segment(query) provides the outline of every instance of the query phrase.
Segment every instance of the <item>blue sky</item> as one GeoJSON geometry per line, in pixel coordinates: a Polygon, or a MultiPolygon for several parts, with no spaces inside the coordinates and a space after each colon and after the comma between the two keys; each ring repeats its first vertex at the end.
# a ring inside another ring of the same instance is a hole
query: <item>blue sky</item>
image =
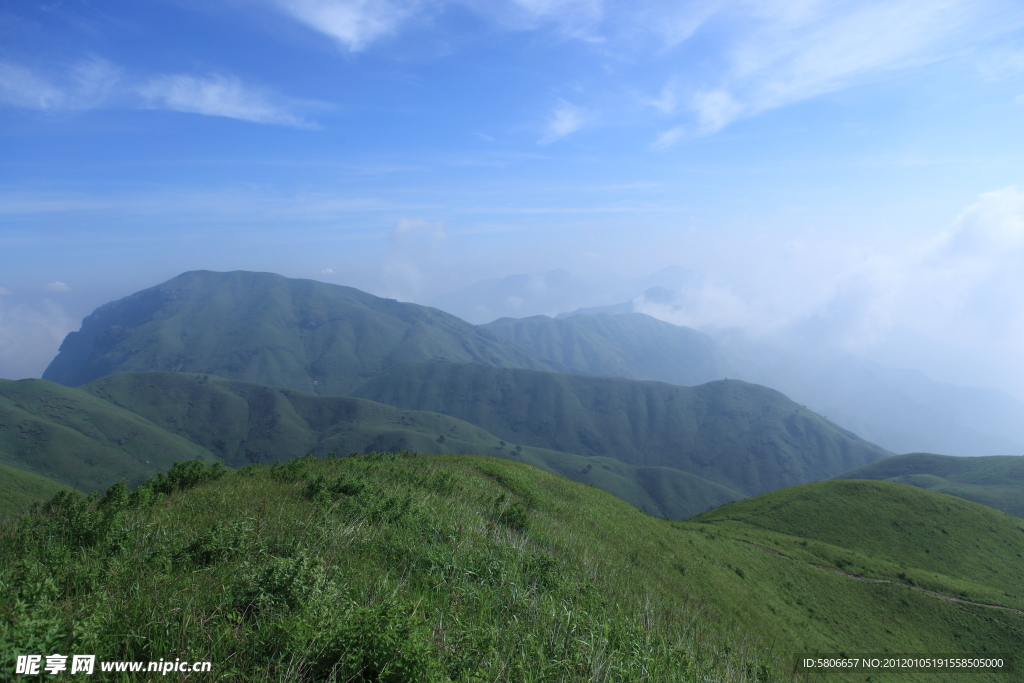
{"type": "Polygon", "coordinates": [[[838,344],[899,364],[913,361],[912,340],[926,340],[936,350],[928,372],[957,383],[1010,388],[1024,379],[1024,307],[1016,295],[1024,284],[1024,157],[1024,7],[1004,0],[608,2],[596,0],[465,0],[461,1],[239,0],[111,2],[0,2],[0,377],[38,376],[68,330],[96,306],[191,269],[257,269],[357,286],[376,293],[419,302],[482,278],[563,268],[591,281],[648,274],[674,264],[707,274],[704,304],[676,322],[770,330],[811,318],[831,324],[838,344]]]}

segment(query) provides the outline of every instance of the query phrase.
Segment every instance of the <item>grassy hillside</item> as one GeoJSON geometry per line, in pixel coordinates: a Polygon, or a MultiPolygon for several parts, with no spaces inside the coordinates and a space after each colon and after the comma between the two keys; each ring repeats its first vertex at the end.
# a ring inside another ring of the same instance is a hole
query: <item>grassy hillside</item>
{"type": "MultiPolygon", "coordinates": [[[[690,521],[776,532],[799,537],[854,551],[859,557],[843,567],[875,562],[901,567],[906,572],[920,569],[919,584],[934,583],[944,577],[943,591],[958,594],[962,583],[974,585],[973,597],[1024,609],[1024,520],[977,503],[893,482],[843,479],[796,486],[735,503],[699,515],[690,521]]],[[[865,574],[877,578],[894,578],[883,574],[869,571],[865,574]]]]}
{"type": "Polygon", "coordinates": [[[708,383],[697,387],[680,387],[662,383],[496,368],[475,364],[428,363],[398,365],[360,387],[355,395],[395,406],[444,413],[472,423],[509,442],[590,456],[611,457],[632,465],[670,467],[691,473],[747,495],[830,477],[849,469],[855,463],[866,464],[887,456],[887,452],[841,429],[771,389],[733,380],[708,383]]]}
{"type": "Polygon", "coordinates": [[[958,457],[920,453],[913,453],[889,458],[841,474],[836,478],[855,479],[878,479],[902,483],[956,496],[977,502],[1024,519],[1024,457],[1017,456],[958,457]]]}
{"type": "MultiPolygon", "coordinates": [[[[602,492],[514,462],[482,457],[375,454],[335,460],[304,459],[221,474],[185,465],[132,494],[116,486],[100,501],[54,500],[47,511],[0,532],[0,642],[5,663],[21,652],[95,652],[100,660],[209,659],[219,679],[313,681],[811,681],[791,674],[794,655],[805,652],[1023,653],[1024,613],[944,600],[900,582],[866,582],[822,566],[814,550],[826,543],[727,522],[669,522],[649,517],[602,492]]],[[[817,515],[828,518],[838,482],[826,482],[817,515]]],[[[964,680],[957,675],[914,674],[915,682],[964,680]]],[[[864,681],[866,676],[837,673],[829,681],[864,681]]],[[[993,522],[968,515],[960,529],[993,522]]],[[[1007,676],[979,674],[971,681],[1009,681],[1007,676]]],[[[999,539],[980,535],[974,542],[984,550],[999,539]]],[[[865,513],[878,499],[868,494],[857,514],[865,513]]],[[[874,674],[872,683],[907,679],[874,674]]],[[[976,579],[968,567],[962,582],[976,579]]]]}
{"type": "Polygon", "coordinates": [[[82,491],[104,490],[112,483],[123,478],[134,484],[170,467],[173,462],[195,458],[214,459],[205,448],[168,432],[141,416],[81,391],[43,380],[0,380],[0,464],[46,477],[82,491]]]}
{"type": "Polygon", "coordinates": [[[45,502],[62,490],[68,490],[68,487],[50,479],[21,470],[4,465],[0,465],[0,521],[20,516],[24,513],[35,503],[45,502]]]}
{"type": "Polygon", "coordinates": [[[687,386],[737,375],[712,338],[695,330],[675,325],[639,313],[603,314],[594,315],[576,315],[562,319],[538,316],[521,319],[505,318],[480,326],[500,337],[525,348],[535,355],[565,367],[577,373],[660,381],[687,386]]]}
{"type": "Polygon", "coordinates": [[[192,271],[167,282],[100,307],[83,321],[81,330],[69,334],[43,377],[73,387],[114,372],[163,370],[204,373],[317,394],[342,395],[366,379],[399,362],[432,359],[546,369],[558,369],[511,344],[439,310],[372,296],[356,289],[306,280],[289,279],[272,273],[192,271]]]}

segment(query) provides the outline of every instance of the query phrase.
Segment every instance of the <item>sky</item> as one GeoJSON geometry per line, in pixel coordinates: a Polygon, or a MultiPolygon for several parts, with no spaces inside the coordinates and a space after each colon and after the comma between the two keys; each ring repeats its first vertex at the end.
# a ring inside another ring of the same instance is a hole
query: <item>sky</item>
{"type": "Polygon", "coordinates": [[[680,325],[738,327],[756,333],[811,328],[824,342],[963,386],[997,387],[1022,397],[1024,370],[1024,5],[1010,0],[763,1],[439,0],[153,0],[147,1],[0,0],[0,378],[39,377],[65,336],[95,307],[190,270],[262,270],[360,287],[375,294],[420,302],[484,279],[561,268],[595,284],[679,266],[703,274],[701,289],[680,325]]]}

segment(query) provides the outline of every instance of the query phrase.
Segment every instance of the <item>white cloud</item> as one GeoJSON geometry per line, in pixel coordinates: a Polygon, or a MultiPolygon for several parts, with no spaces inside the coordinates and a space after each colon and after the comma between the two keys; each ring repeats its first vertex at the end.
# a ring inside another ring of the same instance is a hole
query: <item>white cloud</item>
{"type": "Polygon", "coordinates": [[[561,99],[558,104],[551,113],[543,135],[537,144],[549,144],[579,130],[585,124],[585,117],[582,109],[561,99]]]}
{"type": "Polygon", "coordinates": [[[334,39],[353,52],[363,50],[371,42],[395,32],[399,25],[417,13],[426,4],[415,0],[271,0],[273,4],[297,20],[334,39]]]}
{"type": "Polygon", "coordinates": [[[662,89],[657,97],[646,101],[649,105],[665,114],[670,114],[675,112],[680,105],[680,101],[678,87],[674,79],[668,81],[662,89]]]}
{"type": "Polygon", "coordinates": [[[686,133],[687,129],[685,125],[679,125],[673,127],[658,134],[655,140],[652,144],[652,148],[658,150],[666,149],[674,145],[682,139],[686,133]]]}
{"type": "Polygon", "coordinates": [[[752,334],[779,334],[791,339],[844,349],[895,367],[916,367],[938,380],[970,386],[994,386],[1018,395],[1024,379],[1024,297],[1024,191],[1013,187],[986,193],[932,237],[882,252],[867,245],[804,239],[773,246],[762,241],[749,250],[733,249],[728,266],[721,266],[715,275],[683,285],[674,301],[634,299],[636,310],[673,323],[693,327],[740,328],[752,334]]]}
{"type": "Polygon", "coordinates": [[[66,284],[62,282],[58,281],[54,281],[43,286],[43,291],[56,292],[64,292],[71,291],[71,288],[66,284]]]}
{"type": "Polygon", "coordinates": [[[24,66],[7,62],[0,62],[0,104],[11,106],[48,111],[91,109],[102,106],[115,94],[121,78],[121,70],[104,59],[90,58],[81,61],[59,74],[58,78],[48,78],[24,66]]]}
{"type": "Polygon", "coordinates": [[[414,300],[427,283],[422,264],[428,264],[432,267],[436,267],[444,261],[442,248],[451,243],[452,239],[445,229],[445,224],[440,221],[432,221],[411,217],[402,217],[396,221],[394,229],[388,233],[388,243],[386,251],[382,254],[379,269],[380,286],[385,295],[406,300],[414,300]]]}
{"type": "Polygon", "coordinates": [[[321,271],[321,274],[329,275],[330,274],[334,274],[334,270],[330,268],[328,268],[321,271]]]}
{"type": "Polygon", "coordinates": [[[4,287],[0,287],[0,296],[5,296],[12,295],[12,292],[4,287]]]}
{"type": "Polygon", "coordinates": [[[837,3],[812,0],[786,3],[759,3],[740,1],[723,5],[721,17],[728,20],[722,71],[703,90],[697,90],[691,105],[705,132],[713,132],[736,120],[834,91],[890,71],[942,59],[996,34],[1020,25],[1024,14],[1001,0],[947,0],[943,2],[921,2],[917,0],[891,0],[884,2],[837,3]]]}
{"type": "Polygon", "coordinates": [[[150,107],[211,116],[218,116],[258,123],[275,124],[299,127],[311,127],[310,123],[271,101],[267,93],[262,90],[244,85],[237,77],[215,74],[199,77],[185,74],[159,76],[151,80],[138,91],[150,107]]]}
{"type": "Polygon", "coordinates": [[[44,111],[70,111],[92,109],[108,106],[138,106],[140,98],[144,107],[232,118],[259,123],[304,127],[316,127],[294,113],[268,91],[243,84],[237,77],[217,74],[198,76],[186,74],[161,75],[151,78],[140,86],[126,83],[120,68],[103,59],[89,58],[51,76],[44,76],[24,66],[0,61],[0,104],[44,111]]]}
{"type": "Polygon", "coordinates": [[[8,305],[0,300],[0,377],[12,379],[39,377],[57,352],[64,337],[77,327],[76,322],[57,304],[48,300],[36,307],[21,305],[8,305]]]}
{"type": "Polygon", "coordinates": [[[64,93],[59,89],[27,68],[14,64],[4,62],[0,64],[0,102],[7,105],[44,110],[58,107],[64,100],[64,93]]]}

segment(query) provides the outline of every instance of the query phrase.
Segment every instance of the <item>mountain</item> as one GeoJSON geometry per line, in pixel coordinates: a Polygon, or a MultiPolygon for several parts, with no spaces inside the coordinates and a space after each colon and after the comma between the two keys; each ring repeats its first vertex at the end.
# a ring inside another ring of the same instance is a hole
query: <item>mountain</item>
{"type": "Polygon", "coordinates": [[[33,504],[45,502],[62,490],[70,490],[70,488],[56,481],[15,468],[0,464],[0,522],[16,518],[27,512],[33,504]]]}
{"type": "MultiPolygon", "coordinates": [[[[93,652],[100,661],[156,661],[172,652],[203,653],[217,678],[241,680],[462,681],[618,680],[642,683],[684,683],[707,680],[770,683],[803,679],[792,672],[797,653],[835,655],[867,653],[996,654],[1019,660],[1024,653],[1024,586],[1020,574],[1024,539],[1013,518],[949,496],[884,482],[822,482],[733,504],[691,523],[650,518],[607,494],[520,463],[476,456],[376,454],[336,459],[305,458],[229,472],[185,463],[131,492],[117,485],[92,504],[65,495],[0,533],[0,547],[19,550],[0,554],[5,591],[0,592],[0,657],[9,662],[20,652],[93,652]]],[[[904,681],[907,673],[838,670],[826,675],[831,682],[904,681]]],[[[964,673],[914,673],[915,682],[958,681],[964,673]]],[[[1011,674],[972,669],[971,682],[1005,682],[1011,674]]]]}
{"type": "Polygon", "coordinates": [[[501,338],[522,347],[538,357],[577,373],[660,381],[688,386],[736,375],[714,339],[695,330],[666,323],[646,315],[635,313],[612,314],[601,313],[590,315],[575,315],[564,319],[536,316],[523,319],[502,318],[479,327],[501,338]]]}
{"type": "Polygon", "coordinates": [[[915,453],[891,457],[838,475],[837,479],[865,479],[884,480],[916,486],[974,501],[1024,519],[1024,456],[992,456],[967,458],[921,453],[915,453]]]}
{"type": "MultiPolygon", "coordinates": [[[[31,471],[85,491],[103,490],[122,478],[134,484],[177,462],[197,458],[222,461],[235,468],[255,463],[270,463],[310,452],[321,456],[412,449],[422,453],[472,452],[517,460],[605,490],[652,515],[677,519],[742,498],[743,494],[686,472],[667,467],[631,465],[612,458],[592,458],[540,448],[508,444],[477,426],[437,413],[404,410],[362,399],[346,397],[321,397],[272,387],[189,373],[146,372],[113,374],[79,388],[69,388],[44,380],[0,381],[0,461],[31,477],[31,471]]],[[[26,481],[11,492],[29,493],[29,489],[56,492],[26,481]]],[[[19,493],[11,504],[20,510],[26,499],[19,493]]]]}
{"type": "Polygon", "coordinates": [[[691,388],[661,383],[431,361],[397,365],[358,388],[355,395],[402,408],[444,413],[477,425],[508,442],[589,456],[612,457],[631,465],[669,467],[688,472],[748,496],[795,484],[824,479],[850,469],[853,463],[866,464],[890,455],[886,451],[847,432],[771,389],[728,379],[691,388]]]}
{"type": "Polygon", "coordinates": [[[80,331],[70,333],[42,377],[72,387],[115,372],[160,370],[204,373],[323,395],[342,395],[397,362],[434,359],[542,369],[560,369],[484,331],[438,310],[376,297],[352,288],[306,280],[296,280],[269,273],[196,271],[185,273],[165,283],[102,306],[84,320],[80,331]]]}
{"type": "Polygon", "coordinates": [[[45,477],[82,491],[90,492],[104,489],[122,477],[134,484],[170,467],[173,462],[197,458],[213,460],[212,454],[200,446],[165,430],[141,416],[81,391],[44,380],[0,380],[0,464],[45,477]]]}

